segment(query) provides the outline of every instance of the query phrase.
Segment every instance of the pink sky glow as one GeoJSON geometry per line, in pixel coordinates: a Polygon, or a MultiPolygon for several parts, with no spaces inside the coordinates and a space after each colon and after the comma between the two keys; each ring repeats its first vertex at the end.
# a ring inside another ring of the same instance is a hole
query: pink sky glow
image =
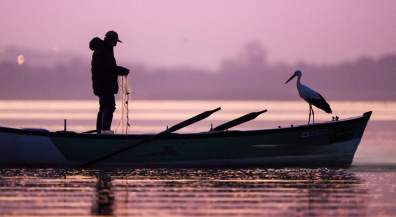
{"type": "Polygon", "coordinates": [[[217,68],[222,58],[233,57],[249,41],[259,41],[268,52],[268,60],[272,63],[282,62],[293,63],[300,61],[316,64],[328,64],[352,60],[362,56],[378,57],[396,51],[396,1],[388,0],[341,1],[325,0],[276,1],[254,0],[249,1],[235,0],[172,0],[116,1],[94,0],[75,1],[33,0],[5,0],[0,3],[2,10],[0,14],[0,33],[1,37],[0,53],[11,47],[36,49],[60,52],[72,52],[90,58],[91,52],[88,47],[89,40],[97,36],[102,38],[108,30],[116,30],[124,43],[118,45],[115,51],[119,65],[130,61],[144,63],[151,66],[191,66],[203,68],[217,68]]]}

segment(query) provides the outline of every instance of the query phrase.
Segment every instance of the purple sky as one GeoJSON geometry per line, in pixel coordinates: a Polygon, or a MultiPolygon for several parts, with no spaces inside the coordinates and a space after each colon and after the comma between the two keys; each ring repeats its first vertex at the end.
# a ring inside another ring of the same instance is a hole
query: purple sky
{"type": "Polygon", "coordinates": [[[259,41],[268,51],[268,60],[272,63],[282,62],[295,63],[300,60],[316,64],[329,64],[347,60],[353,60],[362,56],[378,57],[396,51],[396,1],[390,0],[319,1],[313,0],[286,1],[243,0],[156,0],[122,1],[86,0],[82,1],[30,0],[2,0],[0,18],[0,54],[10,46],[56,52],[75,52],[90,59],[91,53],[87,45],[92,38],[98,36],[102,38],[108,30],[116,30],[124,43],[117,45],[116,55],[119,65],[131,61],[144,63],[151,66],[192,66],[204,68],[215,69],[223,58],[234,56],[248,41],[259,41]]]}

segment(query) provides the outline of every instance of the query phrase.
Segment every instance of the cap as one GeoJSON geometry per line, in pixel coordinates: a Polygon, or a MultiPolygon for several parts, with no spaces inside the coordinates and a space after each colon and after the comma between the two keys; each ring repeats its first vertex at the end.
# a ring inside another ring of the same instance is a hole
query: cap
{"type": "Polygon", "coordinates": [[[121,43],[123,42],[119,40],[117,32],[113,31],[108,31],[105,36],[105,37],[117,39],[116,40],[121,43]]]}

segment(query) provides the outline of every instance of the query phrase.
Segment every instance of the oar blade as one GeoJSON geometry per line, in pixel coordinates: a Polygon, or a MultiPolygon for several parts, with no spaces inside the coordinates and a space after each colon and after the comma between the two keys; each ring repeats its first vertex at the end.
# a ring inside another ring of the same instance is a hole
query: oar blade
{"type": "Polygon", "coordinates": [[[266,108],[265,110],[257,112],[253,112],[238,118],[231,121],[225,123],[214,128],[209,131],[223,131],[233,127],[249,121],[254,119],[261,114],[265,112],[267,112],[266,108]]]}

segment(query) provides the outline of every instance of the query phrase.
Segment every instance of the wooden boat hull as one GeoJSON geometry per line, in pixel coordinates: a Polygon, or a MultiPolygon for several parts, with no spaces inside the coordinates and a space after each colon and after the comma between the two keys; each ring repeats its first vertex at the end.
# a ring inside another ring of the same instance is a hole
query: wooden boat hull
{"type": "MultiPolygon", "coordinates": [[[[260,166],[283,167],[287,166],[330,167],[344,167],[350,165],[363,135],[366,126],[371,115],[370,111],[361,116],[335,121],[292,127],[272,129],[244,131],[229,131],[182,134],[173,133],[131,149],[109,158],[97,164],[97,166],[148,166],[165,167],[174,166],[178,167],[223,166],[260,166]]],[[[0,127],[0,165],[39,165],[62,166],[76,166],[96,159],[152,136],[148,134],[134,135],[106,135],[84,134],[69,132],[50,132],[43,130],[16,129],[0,127]]]]}

